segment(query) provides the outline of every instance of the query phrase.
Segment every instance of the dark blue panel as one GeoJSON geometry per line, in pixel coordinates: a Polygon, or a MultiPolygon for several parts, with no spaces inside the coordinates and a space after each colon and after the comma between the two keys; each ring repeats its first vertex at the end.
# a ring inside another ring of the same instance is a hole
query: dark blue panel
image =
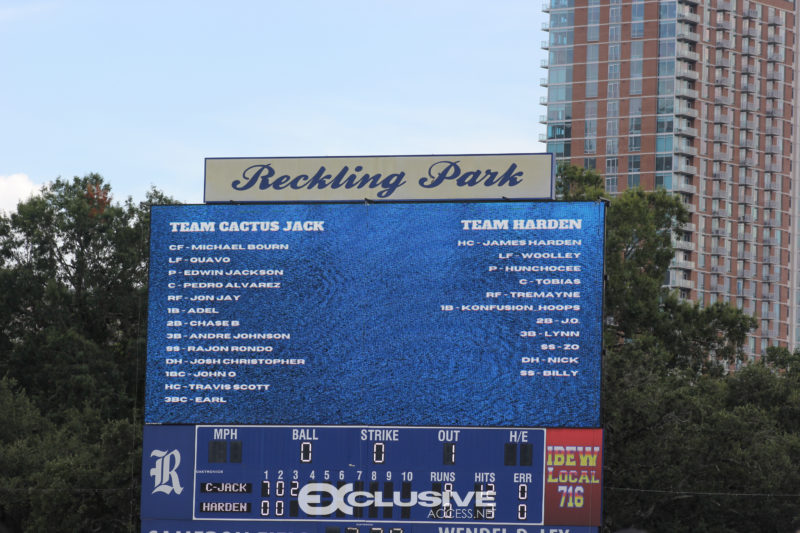
{"type": "Polygon", "coordinates": [[[153,208],[146,417],[147,423],[239,423],[598,427],[599,407],[602,295],[603,205],[584,203],[426,203],[422,204],[334,205],[163,206],[153,208]],[[291,221],[320,221],[302,230],[291,221]],[[195,249],[191,246],[225,246],[225,250],[195,249]],[[236,335],[274,338],[235,340],[236,335]],[[516,228],[514,221],[530,221],[516,228]]]}
{"type": "MultiPolygon", "coordinates": [[[[530,428],[340,426],[147,426],[145,431],[142,494],[142,520],[166,519],[218,524],[218,528],[231,528],[236,523],[258,523],[257,531],[312,531],[317,527],[346,528],[369,526],[378,528],[431,531],[432,526],[444,528],[468,527],[470,533],[499,533],[545,525],[600,524],[599,514],[588,511],[600,505],[599,451],[582,446],[560,446],[549,432],[567,432],[573,442],[587,443],[598,438],[598,430],[584,429],[553,430],[530,428]],[[575,479],[554,483],[559,474],[551,465],[558,462],[552,454],[562,452],[564,471],[575,479]],[[567,490],[581,497],[565,500],[567,490]]],[[[449,528],[450,533],[468,533],[449,528]]]]}

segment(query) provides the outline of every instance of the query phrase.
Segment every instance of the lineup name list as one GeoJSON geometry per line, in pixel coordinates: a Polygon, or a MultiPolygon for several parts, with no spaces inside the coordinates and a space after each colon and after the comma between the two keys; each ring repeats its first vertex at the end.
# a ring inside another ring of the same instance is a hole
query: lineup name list
{"type": "MultiPolygon", "coordinates": [[[[581,364],[579,318],[573,316],[568,318],[539,317],[535,318],[535,325],[542,328],[519,331],[519,336],[533,341],[531,353],[520,357],[522,367],[519,372],[521,377],[564,378],[576,378],[581,371],[574,368],[581,364]],[[552,326],[560,326],[564,329],[544,329],[552,326]],[[569,342],[555,342],[559,340],[569,339],[569,342]],[[540,342],[535,344],[537,337],[540,342]]],[[[581,293],[578,289],[582,282],[581,278],[572,276],[567,278],[539,277],[533,279],[521,278],[517,280],[519,285],[534,285],[537,290],[485,291],[485,299],[556,299],[560,300],[581,299],[581,293]]],[[[529,230],[573,230],[582,228],[582,219],[478,219],[461,221],[463,231],[529,230]]],[[[461,311],[496,312],[581,312],[581,304],[461,304],[456,308],[461,311]]],[[[488,272],[579,273],[583,270],[581,265],[559,264],[554,265],[538,264],[497,265],[493,264],[487,267],[488,272]]],[[[478,246],[544,246],[579,247],[583,244],[581,239],[514,239],[478,241],[478,246]]],[[[582,252],[506,252],[497,254],[497,259],[503,261],[516,260],[578,260],[582,252]]],[[[458,247],[472,247],[477,245],[475,240],[459,240],[458,247]]],[[[456,307],[443,304],[442,311],[454,311],[456,307]]]]}
{"type": "MultiPolygon", "coordinates": [[[[495,395],[514,397],[518,385],[528,387],[533,378],[551,383],[541,389],[557,391],[594,379],[597,356],[592,353],[596,293],[595,272],[597,225],[594,219],[557,215],[587,212],[580,209],[510,209],[522,213],[547,213],[540,217],[470,217],[463,205],[449,204],[433,217],[418,205],[409,211],[423,213],[418,223],[413,216],[382,216],[391,206],[359,207],[377,215],[368,225],[362,214],[344,210],[343,219],[333,206],[190,206],[162,211],[154,239],[155,299],[151,299],[151,324],[163,332],[151,347],[148,375],[158,386],[148,388],[150,421],[168,422],[187,415],[192,421],[243,422],[239,412],[247,406],[262,406],[279,413],[283,422],[293,421],[292,409],[275,407],[278,401],[290,404],[308,387],[332,371],[361,375],[360,367],[348,363],[353,352],[360,358],[382,347],[362,347],[355,332],[374,327],[389,362],[386,376],[403,377],[407,357],[426,365],[420,355],[428,349],[414,340],[426,331],[413,332],[414,324],[441,323],[453,329],[448,338],[469,339],[477,329],[495,331],[509,321],[499,315],[518,315],[513,331],[501,330],[508,342],[501,343],[494,366],[507,377],[495,395]],[[348,307],[378,289],[373,298],[416,318],[414,322],[383,319],[374,322],[361,306],[348,307]],[[331,347],[315,332],[331,312],[340,316],[339,344],[331,347]],[[428,278],[454,268],[453,275],[471,277],[470,289],[428,278]],[[406,243],[410,235],[438,237],[420,246],[406,243]],[[442,310],[465,314],[463,321],[442,320],[442,310]],[[398,256],[413,257],[423,250],[421,267],[398,256]],[[178,408],[182,404],[203,406],[202,412],[178,408]],[[326,307],[305,318],[320,300],[326,307]],[[428,286],[424,296],[408,289],[428,286]],[[376,272],[379,264],[383,283],[369,275],[376,272]],[[331,294],[340,307],[327,307],[331,294]],[[318,250],[323,251],[324,263],[317,263],[318,250]],[[455,264],[442,260],[461,256],[455,264]],[[405,304],[395,303],[393,293],[405,304]],[[353,278],[350,272],[365,272],[353,278]]],[[[457,341],[438,347],[436,354],[463,344],[468,350],[457,349],[465,363],[444,383],[443,394],[449,394],[460,373],[477,364],[472,341],[457,341]]],[[[427,372],[449,372],[437,360],[427,372]]]]}
{"type": "MultiPolygon", "coordinates": [[[[212,345],[190,344],[177,344],[167,347],[170,357],[163,362],[171,367],[163,374],[174,381],[165,385],[164,403],[227,404],[229,399],[223,393],[238,392],[269,392],[272,384],[258,383],[223,382],[219,380],[236,380],[239,374],[233,370],[175,370],[186,365],[209,365],[213,367],[251,365],[276,366],[305,366],[305,358],[271,358],[253,357],[253,353],[272,354],[275,346],[225,343],[212,345]],[[220,353],[247,354],[251,357],[206,357],[220,353]],[[185,378],[212,379],[216,382],[185,382],[185,378]],[[186,360],[176,355],[183,351],[192,357],[186,360]],[[185,391],[200,395],[195,397],[181,395],[185,391]]],[[[168,222],[172,233],[221,232],[324,231],[324,221],[276,221],[217,221],[168,222]]],[[[194,332],[189,334],[167,333],[170,341],[188,341],[215,340],[220,341],[291,340],[291,333],[257,333],[253,332],[219,333],[194,332]]],[[[289,244],[235,244],[174,244],[169,247],[171,251],[272,251],[289,250],[289,244]]],[[[284,275],[284,269],[200,269],[168,270],[168,276],[180,275],[205,277],[214,276],[242,276],[271,277],[284,275]]],[[[194,282],[168,283],[168,289],[281,289],[281,282],[194,282]]],[[[166,299],[174,305],[182,301],[224,305],[223,302],[238,302],[243,294],[169,294],[166,299]]],[[[231,264],[232,260],[229,256],[173,256],[168,259],[171,268],[183,262],[202,265],[231,264]]],[[[215,327],[234,328],[242,325],[240,320],[191,320],[187,322],[170,320],[167,327],[215,327]]],[[[218,315],[225,311],[223,307],[210,307],[168,308],[168,313],[194,315],[218,315]]]]}

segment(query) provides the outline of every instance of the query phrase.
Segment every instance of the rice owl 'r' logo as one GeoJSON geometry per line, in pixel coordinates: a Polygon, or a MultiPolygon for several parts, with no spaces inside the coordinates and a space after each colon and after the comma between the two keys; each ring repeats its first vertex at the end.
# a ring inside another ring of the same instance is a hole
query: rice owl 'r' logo
{"type": "Polygon", "coordinates": [[[170,452],[159,450],[153,450],[149,456],[156,457],[155,466],[148,471],[154,479],[154,488],[152,493],[161,492],[166,494],[170,494],[174,491],[178,496],[183,490],[178,477],[177,470],[180,464],[180,454],[178,450],[173,450],[170,452]]]}

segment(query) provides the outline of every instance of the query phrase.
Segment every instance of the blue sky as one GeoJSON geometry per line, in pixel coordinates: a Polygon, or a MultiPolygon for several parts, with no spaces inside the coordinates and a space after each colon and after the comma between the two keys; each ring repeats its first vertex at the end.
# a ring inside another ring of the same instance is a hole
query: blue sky
{"type": "Polygon", "coordinates": [[[139,201],[151,185],[184,202],[201,202],[204,157],[247,156],[293,156],[541,152],[539,115],[543,114],[540,59],[544,59],[541,0],[455,1],[190,1],[1,1],[0,11],[0,209],[10,209],[34,187],[57,178],[98,172],[111,184],[117,200],[129,196],[139,201]]]}

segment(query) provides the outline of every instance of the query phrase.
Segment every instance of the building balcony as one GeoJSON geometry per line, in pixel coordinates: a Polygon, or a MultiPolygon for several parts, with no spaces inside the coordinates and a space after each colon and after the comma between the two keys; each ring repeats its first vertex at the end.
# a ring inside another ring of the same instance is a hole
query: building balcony
{"type": "Polygon", "coordinates": [[[774,228],[778,228],[782,226],[781,225],[777,218],[768,218],[764,220],[764,225],[768,227],[774,228]]]}
{"type": "Polygon", "coordinates": [[[783,171],[782,167],[782,163],[769,163],[765,165],[765,170],[771,172],[781,173],[783,171]]]}
{"type": "MultiPolygon", "coordinates": [[[[773,320],[778,319],[777,314],[771,311],[764,311],[763,313],[762,311],[760,318],[764,319],[773,320]]],[[[762,334],[766,333],[767,332],[762,332],[762,334]]]]}
{"type": "Polygon", "coordinates": [[[694,246],[693,242],[685,240],[676,240],[674,239],[672,243],[674,248],[678,250],[690,251],[694,251],[694,246]]]}
{"type": "Polygon", "coordinates": [[[767,39],[768,43],[773,44],[782,44],[786,41],[784,35],[780,34],[771,34],[773,35],[769,35],[767,39]]]}
{"type": "Polygon", "coordinates": [[[682,183],[674,184],[672,190],[676,192],[681,192],[689,194],[696,194],[697,190],[696,186],[688,184],[682,183]]]}
{"type": "Polygon", "coordinates": [[[687,47],[679,46],[676,51],[676,56],[677,58],[695,62],[699,61],[699,53],[689,50],[687,47]]]}
{"type": "Polygon", "coordinates": [[[762,281],[770,283],[777,283],[781,281],[781,277],[780,274],[767,274],[762,277],[762,281]]]}
{"type": "Polygon", "coordinates": [[[752,287],[747,289],[742,289],[739,294],[740,296],[748,298],[754,298],[755,296],[755,291],[752,287]]]}
{"type": "Polygon", "coordinates": [[[741,50],[741,54],[745,56],[756,56],[760,55],[760,51],[758,46],[748,45],[742,45],[741,50]]]}
{"type": "Polygon", "coordinates": [[[549,0],[542,3],[542,11],[546,13],[549,13],[551,9],[549,0]]]}
{"type": "Polygon", "coordinates": [[[756,259],[756,255],[752,252],[746,251],[738,255],[738,259],[742,259],[748,261],[755,261],[756,259]]]}
{"type": "Polygon", "coordinates": [[[699,79],[699,72],[686,68],[677,68],[676,71],[676,77],[679,79],[686,79],[696,81],[699,79]]]}
{"type": "Polygon", "coordinates": [[[540,78],[540,80],[539,85],[543,87],[547,87],[549,86],[548,79],[546,78],[540,78]]]}
{"type": "Polygon", "coordinates": [[[758,89],[758,85],[754,83],[742,83],[741,86],[740,90],[743,92],[748,93],[752,93],[757,91],[758,89]]]}
{"type": "Polygon", "coordinates": [[[748,214],[742,214],[737,217],[738,222],[748,223],[752,223],[754,222],[754,218],[752,215],[748,214]]]}
{"type": "Polygon", "coordinates": [[[686,261],[675,259],[673,259],[670,266],[671,268],[675,268],[687,270],[695,270],[695,262],[691,261],[686,261]]]}
{"type": "Polygon", "coordinates": [[[755,75],[759,75],[759,70],[758,66],[746,63],[741,66],[741,70],[743,74],[755,75]]]}
{"type": "Polygon", "coordinates": [[[766,109],[766,115],[769,117],[783,117],[784,113],[783,107],[781,106],[775,107],[777,106],[768,106],[766,109]]]}
{"type": "Polygon", "coordinates": [[[770,338],[774,339],[778,338],[780,334],[778,328],[771,328],[773,329],[769,329],[765,332],[762,331],[762,337],[770,338]]]}
{"type": "MultiPolygon", "coordinates": [[[[751,205],[754,203],[754,199],[753,195],[749,195],[745,194],[745,195],[740,197],[741,200],[746,204],[751,205]]],[[[752,216],[750,219],[751,223],[753,221],[752,216]]],[[[746,217],[749,215],[742,215],[746,217]]]]}
{"type": "Polygon", "coordinates": [[[716,246],[711,248],[712,255],[726,256],[729,254],[730,250],[727,248],[723,246],[716,246]]]}
{"type": "Polygon", "coordinates": [[[774,180],[766,182],[765,182],[764,186],[765,190],[771,191],[775,191],[780,192],[781,190],[781,184],[780,180],[774,180]]]}
{"type": "Polygon", "coordinates": [[[745,269],[737,273],[737,277],[752,278],[755,276],[755,269],[751,268],[752,269],[745,269]]]}
{"type": "Polygon", "coordinates": [[[676,135],[680,135],[688,137],[697,137],[698,133],[698,129],[682,125],[675,125],[674,128],[674,132],[676,135]]]}
{"type": "Polygon", "coordinates": [[[748,242],[753,240],[753,232],[744,231],[740,232],[737,236],[737,240],[740,241],[744,241],[748,242]]]}
{"type": "Polygon", "coordinates": [[[678,116],[682,116],[686,117],[697,118],[698,116],[698,110],[695,109],[688,106],[682,105],[677,105],[674,110],[674,114],[678,116]]]}
{"type": "Polygon", "coordinates": [[[782,207],[781,202],[777,200],[770,200],[765,202],[765,204],[766,208],[771,209],[781,209],[782,207]]]}
{"type": "Polygon", "coordinates": [[[733,104],[733,95],[715,95],[714,99],[714,103],[718,105],[724,105],[729,106],[733,104]]]}
{"type": "Polygon", "coordinates": [[[548,31],[550,30],[549,26],[549,22],[542,22],[541,25],[541,30],[544,31],[548,31]]]}
{"type": "Polygon", "coordinates": [[[783,128],[781,127],[771,126],[767,126],[764,130],[765,134],[771,136],[778,136],[782,137],[783,135],[783,128]]]}
{"type": "Polygon", "coordinates": [[[680,41],[685,41],[692,42],[696,43],[700,41],[700,38],[698,33],[686,30],[681,30],[677,32],[676,38],[680,41]]]}
{"type": "Polygon", "coordinates": [[[728,20],[719,20],[715,22],[715,28],[718,30],[733,31],[733,25],[732,21],[728,20]]]}
{"type": "Polygon", "coordinates": [[[769,26],[778,26],[783,24],[783,22],[780,16],[776,15],[770,15],[767,20],[769,26]]]}
{"type": "Polygon", "coordinates": [[[765,148],[766,153],[776,154],[780,154],[782,151],[782,146],[779,144],[768,144],[765,148]]]}
{"type": "Polygon", "coordinates": [[[712,209],[711,214],[712,216],[717,217],[726,217],[728,212],[724,209],[720,208],[716,209],[712,209]]]}
{"type": "Polygon", "coordinates": [[[716,41],[715,45],[717,48],[726,49],[732,49],[733,47],[733,41],[730,39],[719,39],[721,40],[716,41]]]}
{"type": "Polygon", "coordinates": [[[732,175],[730,171],[717,171],[713,172],[712,177],[714,180],[731,181],[732,181],[732,175]]]}
{"type": "Polygon", "coordinates": [[[698,6],[700,0],[678,0],[678,4],[681,5],[698,6]]]}
{"type": "Polygon", "coordinates": [[[729,152],[727,152],[716,150],[713,153],[713,159],[716,161],[728,162],[732,161],[732,154],[729,152]]]}
{"type": "Polygon", "coordinates": [[[771,89],[766,91],[766,97],[772,99],[779,99],[783,98],[783,91],[774,89],[771,89]]]}
{"type": "Polygon", "coordinates": [[[722,293],[726,292],[724,284],[713,282],[712,281],[709,285],[709,289],[711,292],[722,293]]]}
{"type": "Polygon", "coordinates": [[[746,101],[741,105],[741,109],[746,111],[755,112],[759,110],[759,104],[756,102],[750,101],[746,101]]]}
{"type": "Polygon", "coordinates": [[[740,128],[744,130],[755,130],[759,129],[758,126],[758,121],[756,120],[752,120],[748,121],[742,121],[740,124],[740,128]]]}
{"type": "Polygon", "coordinates": [[[687,10],[679,10],[676,15],[677,16],[677,20],[683,22],[687,22],[695,24],[699,24],[701,19],[698,13],[692,13],[687,10]]]}
{"type": "Polygon", "coordinates": [[[549,68],[549,64],[547,59],[541,59],[540,63],[540,67],[545,69],[549,68]]]}
{"type": "Polygon", "coordinates": [[[725,267],[721,265],[712,265],[709,270],[713,273],[725,273],[726,271],[725,267]]]}
{"type": "Polygon", "coordinates": [[[745,140],[740,140],[739,146],[745,148],[753,150],[757,149],[757,142],[753,139],[743,139],[745,140]]]}
{"type": "Polygon", "coordinates": [[[716,67],[732,69],[736,67],[735,59],[733,56],[727,57],[720,57],[715,57],[715,65],[716,67]]]}
{"type": "Polygon", "coordinates": [[[727,229],[720,227],[716,228],[712,228],[711,233],[714,236],[718,236],[727,237],[731,236],[727,229]]]}
{"type": "Polygon", "coordinates": [[[739,164],[748,167],[755,167],[757,164],[757,157],[754,156],[740,155],[739,162],[739,164]]]}
{"type": "Polygon", "coordinates": [[[785,58],[783,53],[772,53],[767,55],[767,60],[768,62],[772,62],[783,63],[785,58]]]}
{"type": "Polygon", "coordinates": [[[748,27],[744,29],[743,29],[742,33],[744,36],[756,39],[759,39],[761,35],[759,29],[758,29],[754,27],[748,27]]]}
{"type": "Polygon", "coordinates": [[[754,8],[749,8],[742,11],[742,15],[744,18],[751,19],[758,19],[759,13],[758,15],[758,10],[754,8]]]}
{"type": "Polygon", "coordinates": [[[768,69],[766,73],[767,80],[772,81],[784,81],[784,75],[782,69],[768,69]]]}
{"type": "Polygon", "coordinates": [[[679,86],[675,88],[675,96],[682,97],[692,99],[697,99],[699,95],[698,91],[687,87],[679,86]]]}
{"type": "Polygon", "coordinates": [[[780,239],[772,237],[766,237],[762,239],[763,244],[769,246],[780,246],[781,244],[780,239]]]}
{"type": "Polygon", "coordinates": [[[681,288],[692,289],[694,286],[693,281],[689,280],[677,278],[673,278],[668,282],[668,287],[673,288],[681,288]]]}
{"type": "Polygon", "coordinates": [[[539,118],[539,123],[543,124],[547,124],[547,116],[545,115],[540,115],[539,118]]]}
{"type": "Polygon", "coordinates": [[[730,2],[728,1],[722,0],[718,0],[716,7],[717,11],[730,11],[732,10],[732,6],[730,2]]]}
{"type": "Polygon", "coordinates": [[[763,259],[764,263],[773,265],[777,265],[781,264],[780,257],[780,256],[776,254],[776,255],[765,256],[763,259]]]}
{"type": "Polygon", "coordinates": [[[727,191],[726,189],[722,189],[718,187],[713,187],[711,196],[715,199],[726,199],[727,197],[727,191]]]}
{"type": "Polygon", "coordinates": [[[541,41],[540,46],[541,49],[545,50],[549,50],[550,48],[550,43],[547,41],[541,41]]]}
{"type": "Polygon", "coordinates": [[[697,148],[688,143],[677,143],[674,148],[675,153],[684,155],[697,156],[698,152],[697,148]]]}
{"type": "MultiPolygon", "coordinates": [[[[740,177],[738,181],[739,184],[751,187],[756,187],[757,182],[756,176],[746,175],[740,177]]],[[[744,198],[752,201],[752,196],[747,196],[744,198]]]]}
{"type": "Polygon", "coordinates": [[[678,163],[673,168],[673,172],[690,175],[691,176],[697,176],[697,166],[690,165],[683,163],[678,163]]]}
{"type": "Polygon", "coordinates": [[[721,76],[716,78],[714,82],[715,86],[729,87],[733,87],[734,83],[734,79],[733,76],[721,76]]]}

